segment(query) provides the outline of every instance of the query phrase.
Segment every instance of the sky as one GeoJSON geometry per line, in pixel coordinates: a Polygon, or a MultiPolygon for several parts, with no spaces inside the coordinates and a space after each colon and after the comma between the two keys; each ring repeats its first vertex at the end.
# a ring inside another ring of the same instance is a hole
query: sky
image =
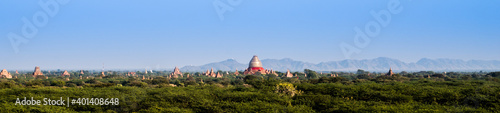
{"type": "Polygon", "coordinates": [[[241,63],[248,63],[253,55],[258,55],[260,59],[281,59],[285,58],[314,63],[352,59],[371,59],[379,57],[388,57],[407,62],[415,62],[422,58],[444,58],[468,60],[500,60],[500,9],[498,0],[338,0],[182,0],[39,0],[1,0],[0,5],[0,48],[0,68],[12,70],[33,70],[36,65],[44,69],[101,69],[104,63],[105,69],[145,69],[160,70],[171,69],[176,66],[199,65],[230,59],[234,59],[241,63]],[[355,28],[360,28],[367,38],[359,38],[355,28]],[[385,15],[373,16],[372,12],[379,14],[389,14],[390,20],[385,15]],[[342,51],[349,47],[349,51],[342,51]]]}

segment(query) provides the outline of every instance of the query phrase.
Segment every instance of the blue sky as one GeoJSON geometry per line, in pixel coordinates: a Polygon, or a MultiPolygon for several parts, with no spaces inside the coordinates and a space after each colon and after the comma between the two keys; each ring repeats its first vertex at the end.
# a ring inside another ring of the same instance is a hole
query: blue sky
{"type": "MultiPolygon", "coordinates": [[[[36,0],[5,0],[0,2],[0,38],[0,50],[2,51],[0,68],[15,70],[32,70],[36,65],[48,69],[101,69],[103,62],[107,69],[140,69],[147,68],[155,70],[171,69],[175,66],[200,65],[232,58],[242,63],[247,63],[253,55],[257,55],[262,59],[278,59],[287,58],[314,63],[347,59],[339,44],[346,43],[354,46],[355,27],[363,28],[369,21],[376,21],[369,11],[387,10],[390,0],[294,0],[243,0],[239,5],[231,5],[225,0],[220,1],[234,10],[223,13],[224,20],[220,19],[213,5],[214,0],[151,0],[147,1],[131,0],[74,0],[64,4],[59,4],[59,10],[53,17],[49,16],[45,26],[37,27],[38,33],[26,43],[20,44],[16,53],[9,38],[8,33],[22,34],[22,29],[25,24],[22,19],[24,17],[31,21],[36,12],[44,10],[36,0]]],[[[500,1],[492,0],[459,1],[455,0],[400,0],[401,13],[391,15],[391,20],[387,26],[381,28],[379,33],[358,53],[350,55],[349,59],[368,59],[380,57],[389,57],[408,62],[415,62],[422,58],[445,58],[469,60],[500,60],[500,6],[500,1]]]]}

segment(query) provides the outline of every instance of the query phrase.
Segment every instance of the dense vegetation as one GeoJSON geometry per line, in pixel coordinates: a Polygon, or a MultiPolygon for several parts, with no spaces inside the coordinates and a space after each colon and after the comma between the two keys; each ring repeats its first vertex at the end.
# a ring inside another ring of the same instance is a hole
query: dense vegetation
{"type": "MultiPolygon", "coordinates": [[[[49,80],[42,77],[20,77],[13,79],[0,79],[0,112],[126,112],[269,112],[297,112],[301,113],[310,112],[500,112],[500,72],[482,73],[463,73],[453,72],[444,74],[431,72],[417,72],[411,73],[403,72],[390,76],[385,76],[378,73],[371,73],[360,70],[356,73],[334,72],[322,74],[306,69],[304,73],[294,72],[300,77],[286,78],[282,77],[282,73],[275,75],[255,75],[239,76],[230,74],[220,78],[207,77],[197,73],[190,77],[176,78],[170,78],[159,73],[144,74],[146,78],[129,76],[116,72],[103,78],[80,79],[72,76],[69,81],[64,77],[49,75],[49,80]],[[15,105],[16,98],[32,97],[36,99],[49,98],[119,98],[120,105],[86,106],[72,105],[68,107],[64,106],[49,106],[37,105],[27,106],[15,105]],[[339,77],[330,77],[331,73],[339,74],[339,77]]],[[[86,76],[96,76],[94,75],[82,75],[86,76]]]]}

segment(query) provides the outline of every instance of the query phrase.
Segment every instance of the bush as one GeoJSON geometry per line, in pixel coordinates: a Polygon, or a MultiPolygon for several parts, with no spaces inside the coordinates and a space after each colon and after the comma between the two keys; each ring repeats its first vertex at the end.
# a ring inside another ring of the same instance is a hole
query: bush
{"type": "Polygon", "coordinates": [[[246,77],[245,75],[244,81],[245,83],[253,86],[254,88],[261,89],[264,87],[264,82],[262,77],[261,76],[253,75],[247,75],[246,77]]]}
{"type": "Polygon", "coordinates": [[[95,87],[99,88],[108,87],[116,86],[116,84],[114,83],[99,83],[97,84],[85,84],[84,87],[95,87]]]}
{"type": "Polygon", "coordinates": [[[67,86],[70,87],[77,87],[77,85],[73,83],[68,83],[67,86]]]}
{"type": "Polygon", "coordinates": [[[55,81],[51,81],[51,86],[57,86],[62,87],[66,85],[65,81],[59,80],[53,80],[55,81]]]}
{"type": "Polygon", "coordinates": [[[148,86],[148,84],[144,82],[136,81],[132,81],[134,82],[131,82],[127,85],[129,86],[133,86],[140,87],[144,88],[148,86]]]}
{"type": "Polygon", "coordinates": [[[491,72],[486,75],[488,75],[494,77],[499,77],[500,76],[500,72],[491,72]]]}
{"type": "Polygon", "coordinates": [[[296,90],[296,88],[293,84],[289,83],[279,83],[276,87],[276,88],[275,92],[281,95],[289,96],[293,97],[293,96],[302,94],[302,91],[298,90],[296,90]]]}
{"type": "Polygon", "coordinates": [[[11,82],[0,82],[0,89],[8,88],[12,88],[16,87],[15,83],[11,82]]]}

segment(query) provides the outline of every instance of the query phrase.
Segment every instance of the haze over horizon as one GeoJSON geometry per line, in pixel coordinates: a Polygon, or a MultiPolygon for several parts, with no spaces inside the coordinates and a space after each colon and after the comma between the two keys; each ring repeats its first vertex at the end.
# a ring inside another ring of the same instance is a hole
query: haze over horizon
{"type": "MultiPolygon", "coordinates": [[[[38,27],[38,32],[25,43],[19,45],[16,53],[9,38],[8,33],[22,34],[24,24],[23,17],[32,22],[32,17],[39,11],[45,11],[39,5],[39,1],[2,1],[0,5],[0,13],[3,17],[0,26],[0,51],[2,51],[0,69],[32,70],[36,65],[45,69],[101,69],[103,62],[106,69],[171,69],[176,66],[201,65],[233,58],[240,63],[246,63],[256,54],[261,59],[277,59],[290,58],[294,60],[315,63],[343,60],[347,59],[340,46],[343,42],[355,46],[354,40],[357,33],[353,30],[356,26],[364,30],[365,24],[376,20],[369,11],[377,12],[387,9],[390,0],[375,1],[365,0],[341,1],[287,1],[245,0],[237,5],[231,6],[233,10],[225,12],[221,20],[213,4],[217,0],[199,1],[148,1],[114,0],[102,1],[94,0],[78,1],[74,0],[59,6],[59,11],[53,16],[49,15],[46,25],[38,27]]],[[[400,0],[401,13],[391,15],[391,20],[386,27],[380,27],[380,33],[371,40],[359,53],[350,55],[350,59],[358,60],[385,57],[397,59],[409,63],[425,58],[435,59],[442,58],[468,60],[500,60],[500,24],[499,1],[458,1],[448,0],[436,1],[400,0]]]]}
{"type": "MultiPolygon", "coordinates": [[[[325,61],[317,63],[313,63],[304,61],[301,61],[289,58],[277,59],[261,59],[265,68],[268,69],[274,69],[278,71],[284,71],[288,68],[296,68],[292,71],[299,71],[305,69],[312,69],[318,71],[354,71],[358,69],[363,69],[369,71],[379,71],[384,72],[388,69],[385,68],[393,68],[398,70],[396,71],[444,71],[441,69],[428,69],[422,68],[412,67],[408,69],[399,67],[398,66],[402,65],[397,63],[402,63],[405,65],[413,66],[416,64],[424,62],[431,63],[438,63],[440,64],[419,65],[426,67],[434,67],[438,65],[453,65],[446,68],[452,69],[450,70],[443,70],[446,71],[462,71],[466,72],[475,71],[492,71],[500,69],[500,60],[467,60],[457,59],[441,58],[435,59],[423,58],[415,62],[405,62],[398,59],[391,58],[387,57],[377,57],[379,58],[367,59],[349,59],[333,61],[325,61]],[[329,66],[323,67],[302,67],[305,65],[326,65],[346,65],[351,67],[342,67],[332,68],[329,66]],[[457,67],[463,67],[463,63],[469,63],[469,65],[476,65],[474,66],[468,66],[476,69],[453,69],[457,67]],[[477,65],[482,66],[481,63],[488,62],[484,67],[489,67],[486,69],[478,69],[477,65]],[[385,65],[383,66],[369,67],[374,65],[385,65]],[[339,63],[346,63],[349,62],[352,62],[348,64],[336,64],[339,63]],[[376,70],[366,68],[368,68],[379,68],[376,70]],[[285,61],[283,62],[275,62],[277,61],[285,61]],[[288,64],[293,63],[293,66],[288,64]],[[324,69],[330,67],[330,69],[324,69]],[[324,68],[322,69],[316,69],[318,68],[324,68]],[[346,68],[352,68],[350,69],[344,69],[346,68]],[[369,64],[362,64],[367,63],[369,64]]],[[[217,70],[229,71],[233,71],[236,69],[243,70],[248,66],[249,62],[241,62],[231,58],[231,59],[210,62],[206,64],[198,65],[191,65],[175,66],[181,68],[182,71],[192,71],[199,72],[203,71],[207,69],[213,68],[217,70]],[[192,67],[205,67],[201,70],[191,70],[192,67]],[[231,67],[232,63],[238,63],[238,66],[231,67]],[[220,66],[225,67],[229,66],[230,69],[220,68],[220,66]]],[[[106,72],[107,71],[135,70],[141,71],[145,69],[149,70],[162,71],[171,71],[174,67],[171,68],[167,67],[157,67],[135,68],[123,68],[105,67],[106,72]]],[[[101,70],[103,65],[101,67],[81,68],[50,68],[43,67],[43,70],[66,70],[70,71],[87,70],[101,70]]],[[[8,70],[31,71],[34,69],[28,68],[24,68],[20,69],[8,69],[8,70]]]]}

